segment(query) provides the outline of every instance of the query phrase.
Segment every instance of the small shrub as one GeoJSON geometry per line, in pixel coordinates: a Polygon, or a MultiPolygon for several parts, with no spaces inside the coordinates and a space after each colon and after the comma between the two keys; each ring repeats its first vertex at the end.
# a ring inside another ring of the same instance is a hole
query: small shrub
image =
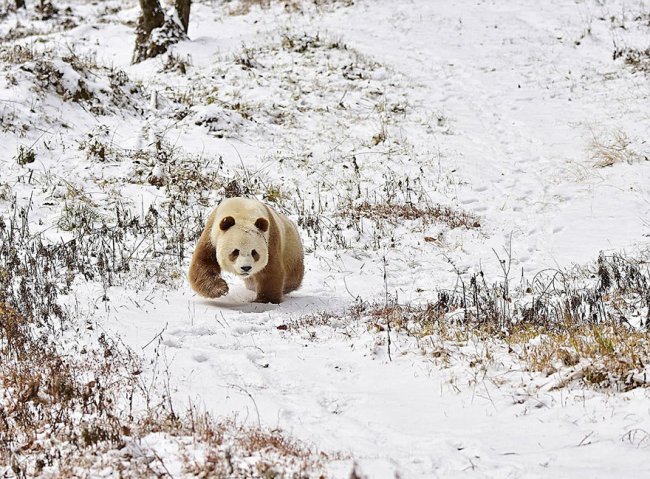
{"type": "Polygon", "coordinates": [[[58,15],[59,11],[49,0],[39,0],[39,2],[35,5],[34,9],[38,16],[40,20],[48,20],[53,18],[58,15]]]}
{"type": "Polygon", "coordinates": [[[0,201],[6,201],[10,199],[12,195],[12,189],[10,185],[6,183],[2,182],[0,182],[0,201]]]}
{"type": "Polygon", "coordinates": [[[266,190],[263,197],[264,200],[273,203],[280,203],[284,197],[284,196],[281,190],[278,186],[270,185],[266,190]]]}
{"type": "Polygon", "coordinates": [[[622,58],[625,65],[629,66],[633,71],[640,72],[647,74],[650,74],[650,48],[643,50],[635,48],[631,48],[617,48],[613,54],[613,59],[616,60],[622,58]]]}
{"type": "Polygon", "coordinates": [[[162,69],[163,72],[177,72],[183,75],[186,75],[191,64],[191,59],[189,55],[184,58],[170,51],[166,56],[162,69]]]}
{"type": "Polygon", "coordinates": [[[95,207],[84,201],[73,200],[73,201],[66,201],[64,205],[61,213],[57,222],[57,227],[64,231],[71,232],[87,233],[92,232],[96,224],[101,218],[95,207]]]}
{"type": "Polygon", "coordinates": [[[79,142],[79,149],[85,151],[87,160],[98,162],[104,162],[110,160],[120,160],[122,156],[112,145],[109,137],[110,133],[108,127],[104,126],[100,126],[87,134],[84,140],[79,142]]]}
{"type": "Polygon", "coordinates": [[[30,82],[36,86],[35,90],[41,94],[47,92],[54,93],[63,100],[81,104],[88,111],[96,115],[105,115],[109,113],[123,114],[127,111],[138,114],[142,113],[142,106],[145,101],[143,90],[141,86],[130,81],[126,73],[99,65],[93,55],[81,55],[72,50],[67,51],[63,56],[49,50],[37,52],[34,48],[30,50],[21,49],[14,51],[5,51],[4,56],[25,57],[16,71],[16,81],[30,82]]]}
{"type": "Polygon", "coordinates": [[[36,155],[34,151],[31,147],[25,147],[21,145],[18,152],[17,156],[15,157],[18,164],[20,165],[24,165],[33,163],[36,159],[36,155]]]}

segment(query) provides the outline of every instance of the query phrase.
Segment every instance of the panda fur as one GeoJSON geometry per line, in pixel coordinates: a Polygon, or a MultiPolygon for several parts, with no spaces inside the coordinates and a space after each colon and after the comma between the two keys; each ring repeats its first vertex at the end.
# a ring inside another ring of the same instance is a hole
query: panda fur
{"type": "Polygon", "coordinates": [[[280,303],[284,295],[299,288],[302,282],[304,273],[304,256],[302,244],[296,227],[293,222],[260,201],[238,197],[223,200],[209,216],[193,255],[189,271],[189,282],[193,289],[202,296],[215,299],[228,293],[228,286],[221,276],[221,271],[226,271],[242,278],[249,289],[256,291],[257,295],[255,301],[265,303],[280,303]]]}

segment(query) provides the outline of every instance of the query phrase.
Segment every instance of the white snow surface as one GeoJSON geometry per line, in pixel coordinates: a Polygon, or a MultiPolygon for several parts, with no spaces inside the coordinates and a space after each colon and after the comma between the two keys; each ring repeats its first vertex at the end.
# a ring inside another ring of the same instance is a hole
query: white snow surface
{"type": "MultiPolygon", "coordinates": [[[[277,4],[242,15],[228,15],[229,3],[196,2],[193,9],[188,40],[174,47],[175,55],[190,59],[187,76],[163,71],[161,58],[130,66],[134,32],[124,21],[137,18],[136,2],[112,2],[124,8],[91,27],[84,25],[56,34],[56,45],[73,44],[78,52],[94,52],[99,63],[120,68],[159,98],[140,102],[143,113],[127,108],[118,115],[110,107],[100,121],[71,104],[47,95],[37,113],[31,111],[27,81],[0,89],[3,114],[41,127],[22,136],[1,132],[2,178],[23,199],[31,194],[24,178],[27,167],[42,173],[54,168],[56,178],[36,191],[37,217],[54,240],[64,234],[51,228],[61,212],[53,205],[66,181],[89,185],[98,178],[124,178],[134,174],[129,161],[89,165],[78,143],[101,126],[124,157],[148,144],[156,134],[186,153],[223,159],[224,169],[302,194],[301,200],[287,202],[283,211],[295,219],[299,208],[321,203],[332,230],[324,235],[328,248],[301,229],[307,250],[305,284],[279,305],[260,305],[237,279],[229,277],[230,294],[215,301],[198,298],[185,281],[172,291],[156,284],[109,289],[107,308],[96,310],[96,323],[136,351],[165,365],[174,399],[221,416],[235,415],[247,424],[277,427],[327,453],[343,453],[326,466],[331,477],[349,477],[353,462],[368,478],[435,478],[650,477],[650,392],[641,388],[625,393],[596,391],[575,386],[552,390],[558,378],[527,372],[502,347],[494,346],[494,360],[477,369],[466,358],[484,357],[485,343],[470,341],[457,347],[457,357],[447,365],[422,354],[412,338],[394,336],[390,361],[383,334],[367,330],[366,325],[343,320],[286,331],[277,327],[319,312],[342,313],[358,299],[381,302],[387,292],[404,302],[426,303],[438,288],[452,288],[458,272],[502,273],[495,255],[510,247],[515,275],[594,261],[600,250],[633,252],[647,248],[650,231],[650,78],[611,59],[615,45],[648,48],[649,27],[633,17],[650,9],[646,1],[426,1],[357,0],[350,6],[334,3],[293,12],[277,4]],[[478,215],[481,228],[467,229],[405,221],[389,230],[379,230],[368,220],[362,233],[343,226],[338,244],[334,238],[337,197],[405,200],[408,192],[397,183],[409,179],[415,201],[432,201],[478,215]],[[606,168],[595,167],[593,139],[607,142],[619,135],[628,139],[622,160],[606,168]],[[182,120],[172,119],[171,87],[195,94],[199,99],[182,120]],[[38,161],[24,168],[12,160],[21,145],[34,147],[38,161]],[[280,47],[287,38],[347,46],[280,47]],[[236,67],[244,49],[252,50],[250,69],[236,67]],[[223,107],[241,100],[243,112],[223,107]],[[386,139],[374,145],[373,137],[382,130],[386,139]]],[[[160,200],[157,188],[126,183],[115,186],[137,211],[160,200]]],[[[96,304],[103,291],[95,285],[79,286],[75,293],[82,303],[96,304]]],[[[77,82],[78,73],[57,62],[66,82],[77,82]]],[[[107,193],[91,185],[92,201],[103,204],[107,193]]],[[[99,7],[82,3],[90,18],[98,17],[99,7]]],[[[144,175],[163,176],[161,167],[153,166],[144,175]]]]}

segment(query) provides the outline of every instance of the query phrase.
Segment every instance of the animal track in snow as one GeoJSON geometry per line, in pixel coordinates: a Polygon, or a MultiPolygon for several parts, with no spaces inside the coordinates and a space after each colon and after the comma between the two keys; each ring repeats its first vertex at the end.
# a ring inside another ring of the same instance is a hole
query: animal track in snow
{"type": "Polygon", "coordinates": [[[176,340],[178,339],[171,337],[173,338],[167,338],[162,341],[162,344],[168,347],[175,348],[180,348],[183,346],[182,341],[176,340]]]}
{"type": "Polygon", "coordinates": [[[205,336],[215,334],[215,331],[206,324],[201,324],[195,326],[176,328],[170,330],[168,334],[175,337],[181,338],[197,336],[205,336]]]}
{"type": "Polygon", "coordinates": [[[199,363],[202,363],[208,360],[209,358],[206,354],[202,353],[195,353],[192,357],[193,360],[199,363]]]}

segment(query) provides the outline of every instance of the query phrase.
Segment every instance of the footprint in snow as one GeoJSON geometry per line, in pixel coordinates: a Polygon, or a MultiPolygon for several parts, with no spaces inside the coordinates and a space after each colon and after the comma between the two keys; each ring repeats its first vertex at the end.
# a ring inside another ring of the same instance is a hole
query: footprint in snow
{"type": "Polygon", "coordinates": [[[329,397],[322,397],[318,402],[321,407],[331,414],[341,414],[344,410],[347,405],[347,401],[331,396],[329,397]]]}
{"type": "Polygon", "coordinates": [[[522,264],[526,263],[530,260],[530,256],[524,255],[518,258],[518,264],[522,264]]]}
{"type": "Polygon", "coordinates": [[[202,353],[197,353],[192,356],[193,360],[199,363],[202,363],[208,360],[208,356],[202,353]]]}
{"type": "Polygon", "coordinates": [[[248,301],[244,302],[231,302],[220,300],[216,300],[218,301],[202,302],[215,308],[236,311],[243,313],[261,313],[277,310],[280,306],[275,304],[265,303],[256,303],[248,301]]]}
{"type": "Polygon", "coordinates": [[[167,338],[162,341],[162,344],[168,347],[175,348],[181,348],[183,343],[175,338],[167,338]]]}
{"type": "Polygon", "coordinates": [[[188,337],[202,336],[211,335],[215,334],[215,331],[206,325],[197,325],[189,327],[181,328],[175,328],[169,331],[169,335],[181,338],[188,337]]]}
{"type": "Polygon", "coordinates": [[[478,213],[482,213],[486,211],[487,211],[488,207],[484,205],[481,205],[474,207],[473,210],[474,211],[478,213]]]}
{"type": "Polygon", "coordinates": [[[265,355],[258,350],[254,350],[246,353],[247,359],[256,366],[263,368],[269,368],[269,363],[266,359],[265,355]]]}
{"type": "Polygon", "coordinates": [[[251,324],[244,324],[233,327],[232,330],[235,335],[249,335],[247,334],[263,331],[267,331],[270,327],[270,326],[251,324]]]}

